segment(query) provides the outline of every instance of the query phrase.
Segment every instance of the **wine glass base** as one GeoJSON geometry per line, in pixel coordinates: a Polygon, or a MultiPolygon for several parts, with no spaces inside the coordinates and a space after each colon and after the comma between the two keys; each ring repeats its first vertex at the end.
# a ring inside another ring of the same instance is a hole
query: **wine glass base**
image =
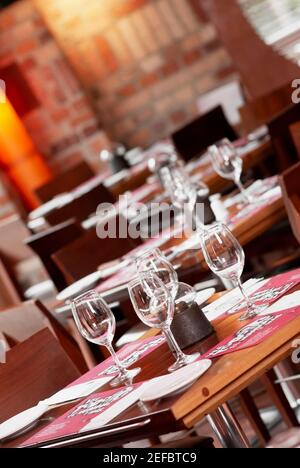
{"type": "Polygon", "coordinates": [[[200,353],[195,353],[191,355],[186,355],[182,358],[178,359],[173,365],[168,368],[168,371],[171,373],[194,362],[195,361],[200,357],[200,353]]]}
{"type": "Polygon", "coordinates": [[[135,377],[141,372],[141,368],[136,368],[134,369],[126,370],[121,374],[117,376],[110,382],[110,386],[113,387],[118,387],[124,385],[132,385],[132,383],[135,377]]]}
{"type": "Polygon", "coordinates": [[[245,321],[250,320],[258,316],[264,311],[265,311],[268,306],[269,305],[266,305],[262,306],[256,306],[252,309],[247,311],[247,312],[240,316],[239,321],[245,321]]]}

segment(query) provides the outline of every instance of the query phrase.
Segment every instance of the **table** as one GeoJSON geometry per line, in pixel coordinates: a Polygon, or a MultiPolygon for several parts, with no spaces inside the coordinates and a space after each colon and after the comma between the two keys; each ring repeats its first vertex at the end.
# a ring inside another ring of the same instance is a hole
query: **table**
{"type": "MultiPolygon", "coordinates": [[[[300,337],[300,309],[299,316],[284,326],[271,337],[255,347],[225,355],[214,361],[212,366],[207,373],[203,376],[188,390],[177,396],[149,404],[137,404],[125,412],[115,420],[104,427],[87,433],[46,444],[53,447],[75,446],[80,447],[90,446],[99,447],[110,447],[141,439],[179,430],[192,428],[207,416],[210,423],[224,446],[237,447],[250,447],[247,439],[227,404],[229,400],[258,379],[293,352],[293,341],[300,337]]],[[[142,372],[137,378],[136,382],[162,375],[174,359],[166,345],[162,346],[140,361],[142,372]]],[[[243,327],[246,322],[238,322],[238,314],[218,319],[213,322],[217,337],[212,336],[203,343],[191,347],[188,352],[200,351],[204,352],[215,344],[243,327]]],[[[48,423],[43,422],[28,434],[4,445],[4,447],[16,447],[48,423]]],[[[72,404],[53,410],[49,413],[49,417],[57,417],[76,405],[72,404]]],[[[290,293],[300,289],[299,285],[289,292],[290,293]]]]}
{"type": "MultiPolygon", "coordinates": [[[[147,178],[152,175],[147,164],[147,160],[151,155],[151,150],[150,150],[145,161],[130,169],[124,178],[109,187],[116,197],[117,196],[126,191],[135,189],[146,182],[147,178]]],[[[187,164],[187,167],[191,166],[190,174],[192,175],[203,174],[202,180],[208,185],[212,194],[221,191],[226,187],[230,186],[231,182],[222,178],[213,170],[211,162],[204,156],[197,161],[199,162],[187,164]]],[[[242,157],[244,165],[244,172],[260,164],[273,154],[273,149],[271,141],[269,137],[265,137],[264,139],[253,142],[248,146],[249,150],[247,152],[247,144],[245,147],[242,157]]]]}
{"type": "MultiPolygon", "coordinates": [[[[271,141],[269,137],[267,137],[262,140],[258,140],[257,142],[253,142],[247,152],[247,144],[242,154],[243,164],[243,174],[262,163],[273,154],[273,149],[271,141]]],[[[203,161],[199,160],[199,164],[190,171],[191,175],[203,174],[202,181],[208,185],[212,194],[219,192],[230,186],[231,182],[222,178],[214,171],[211,163],[205,156],[203,161]]]]}
{"type": "MultiPolygon", "coordinates": [[[[233,233],[238,239],[242,246],[244,246],[261,235],[279,222],[286,218],[286,213],[283,200],[281,197],[264,206],[257,212],[255,216],[250,215],[234,224],[231,228],[233,233]]],[[[184,276],[190,268],[196,269],[196,271],[208,271],[207,267],[201,252],[200,251],[195,254],[193,250],[193,255],[188,257],[180,257],[180,259],[176,259],[175,262],[180,262],[181,266],[178,272],[180,276],[184,276]]],[[[117,287],[101,291],[102,296],[109,302],[117,301],[118,302],[128,298],[127,286],[123,284],[119,284],[117,287]]],[[[178,239],[166,239],[166,243],[160,247],[163,250],[179,244],[178,239]]]]}

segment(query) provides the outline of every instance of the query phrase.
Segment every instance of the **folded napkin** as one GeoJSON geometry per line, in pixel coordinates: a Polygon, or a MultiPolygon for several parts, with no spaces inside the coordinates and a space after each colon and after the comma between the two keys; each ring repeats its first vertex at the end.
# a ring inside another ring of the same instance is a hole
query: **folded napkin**
{"type": "MultiPolygon", "coordinates": [[[[285,296],[284,296],[276,302],[259,314],[262,315],[267,315],[273,313],[285,311],[287,311],[294,308],[300,307],[300,291],[297,291],[293,293],[285,296]]],[[[300,308],[299,310],[299,317],[300,315],[300,308]]]]}
{"type": "Polygon", "coordinates": [[[100,414],[94,418],[86,425],[79,431],[82,432],[93,430],[100,428],[104,426],[121,414],[133,405],[140,400],[140,398],[145,390],[149,383],[144,383],[134,390],[129,393],[100,414]]]}
{"type": "MultiPolygon", "coordinates": [[[[227,312],[233,307],[237,305],[242,299],[240,289],[236,288],[229,292],[203,309],[203,310],[207,317],[210,321],[214,320],[221,316],[227,312]]],[[[244,287],[249,296],[258,290],[265,284],[270,280],[251,279],[244,283],[244,287]]]]}
{"type": "Polygon", "coordinates": [[[58,405],[79,399],[86,397],[91,394],[95,392],[104,386],[112,380],[113,376],[107,376],[109,377],[104,377],[79,384],[70,386],[63,389],[41,403],[45,403],[49,406],[54,406],[58,405]]]}
{"type": "Polygon", "coordinates": [[[1,424],[0,425],[0,439],[1,441],[5,439],[14,435],[17,436],[19,432],[24,430],[32,425],[36,421],[40,419],[48,410],[48,405],[43,403],[39,403],[39,404],[20,413],[9,419],[1,424]]]}

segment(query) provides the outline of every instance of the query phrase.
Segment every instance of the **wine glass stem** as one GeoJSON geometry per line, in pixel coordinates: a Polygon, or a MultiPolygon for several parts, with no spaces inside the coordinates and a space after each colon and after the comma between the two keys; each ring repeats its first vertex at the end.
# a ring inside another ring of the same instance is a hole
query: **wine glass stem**
{"type": "Polygon", "coordinates": [[[238,282],[238,286],[247,304],[247,306],[249,310],[253,310],[255,307],[253,303],[250,299],[245,290],[240,279],[238,279],[237,282],[238,282]]]}
{"type": "Polygon", "coordinates": [[[237,181],[236,179],[236,184],[240,191],[244,199],[247,204],[251,203],[251,200],[248,195],[240,179],[238,179],[237,181]]]}
{"type": "Polygon", "coordinates": [[[114,360],[115,364],[118,368],[120,372],[120,374],[125,374],[125,368],[120,361],[118,356],[113,347],[111,343],[107,343],[107,345],[106,346],[109,351],[111,355],[114,360]]]}
{"type": "Polygon", "coordinates": [[[177,359],[181,359],[185,357],[185,356],[178,344],[173,334],[170,329],[171,328],[164,328],[163,331],[168,341],[172,346],[176,354],[177,359]]]}

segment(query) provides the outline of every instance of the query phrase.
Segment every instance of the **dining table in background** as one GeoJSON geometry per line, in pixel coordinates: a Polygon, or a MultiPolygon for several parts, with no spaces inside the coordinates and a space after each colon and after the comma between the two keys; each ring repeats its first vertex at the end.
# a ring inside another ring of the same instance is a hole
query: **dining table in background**
{"type": "MultiPolygon", "coordinates": [[[[230,208],[230,216],[235,221],[228,225],[233,232],[243,247],[263,234],[286,218],[286,213],[283,200],[281,194],[277,193],[278,194],[259,206],[254,205],[252,210],[239,218],[236,216],[240,210],[238,202],[230,208]]],[[[193,275],[196,280],[208,272],[208,268],[204,260],[201,250],[199,240],[199,246],[181,253],[173,261],[174,264],[179,264],[178,273],[180,278],[183,280],[189,275],[193,275]]],[[[105,280],[103,286],[99,282],[101,295],[109,302],[121,302],[128,299],[127,283],[128,279],[127,269],[125,268],[123,276],[118,273],[114,281],[114,276],[105,280]]],[[[179,247],[181,243],[187,240],[188,236],[187,230],[184,236],[181,240],[177,234],[182,231],[178,225],[173,232],[167,229],[154,239],[146,241],[139,249],[151,248],[155,247],[155,241],[162,251],[167,251],[173,248],[179,247]]],[[[66,313],[65,309],[62,308],[64,316],[66,313]]],[[[129,251],[128,255],[132,255],[129,251]]]]}
{"type": "MultiPolygon", "coordinates": [[[[114,175],[110,175],[106,172],[97,175],[74,189],[70,193],[64,194],[57,194],[57,197],[43,205],[33,212],[29,214],[29,221],[31,226],[38,225],[38,216],[34,213],[44,212],[48,215],[59,206],[60,198],[62,199],[62,203],[68,203],[82,194],[92,189],[102,182],[106,186],[116,198],[125,193],[135,191],[152,179],[153,175],[148,166],[149,159],[158,157],[166,141],[156,144],[151,148],[144,152],[144,158],[137,164],[114,175]]],[[[207,184],[210,190],[211,194],[221,191],[230,185],[230,181],[221,178],[214,170],[210,161],[206,155],[203,155],[186,165],[190,176],[197,177],[207,184]]],[[[272,153],[272,145],[270,140],[267,136],[261,139],[248,142],[246,138],[240,149],[245,171],[262,164],[272,153]]]]}

